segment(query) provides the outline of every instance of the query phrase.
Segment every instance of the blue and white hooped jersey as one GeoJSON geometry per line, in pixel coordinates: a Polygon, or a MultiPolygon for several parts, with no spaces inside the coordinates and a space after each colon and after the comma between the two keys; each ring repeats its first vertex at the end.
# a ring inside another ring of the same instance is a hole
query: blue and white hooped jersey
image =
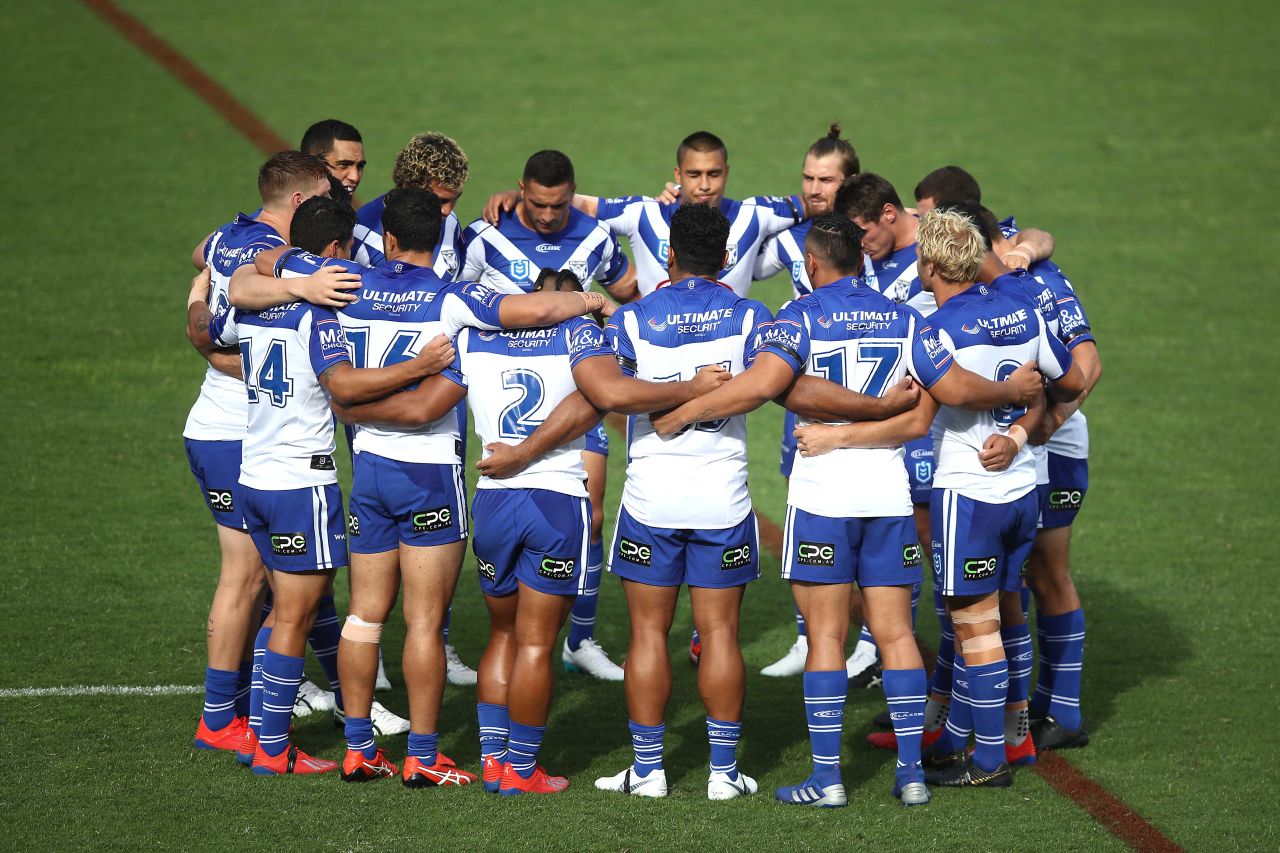
{"type": "MultiPolygon", "coordinates": [[[[1054,310],[1057,318],[1056,335],[1069,351],[1084,342],[1096,342],[1087,316],[1072,284],[1053,261],[1046,260],[1032,264],[1029,271],[1035,280],[1048,287],[1052,293],[1054,310]]],[[[1044,447],[1048,452],[1076,459],[1087,459],[1089,454],[1089,438],[1086,417],[1082,410],[1077,410],[1050,438],[1044,447]]]]}
{"type": "MultiPolygon", "coordinates": [[[[358,368],[379,368],[406,361],[416,356],[424,345],[441,333],[453,339],[464,326],[500,329],[499,306],[504,296],[480,284],[445,281],[431,269],[402,262],[385,261],[372,268],[363,268],[353,262],[322,258],[297,250],[283,254],[275,269],[279,277],[307,276],[323,265],[339,264],[362,276],[357,301],[338,312],[354,366],[358,368]]],[[[417,463],[458,464],[462,461],[460,422],[454,411],[434,422],[420,427],[397,427],[357,424],[352,448],[355,453],[368,452],[399,461],[417,463]]],[[[445,370],[446,377],[459,384],[464,384],[456,370],[445,370]]]]}
{"type": "Polygon", "coordinates": [[[516,211],[503,212],[497,227],[479,219],[469,225],[463,235],[464,257],[461,279],[483,283],[501,292],[531,292],[541,268],[566,269],[574,273],[585,289],[590,289],[592,280],[608,287],[620,280],[630,267],[611,231],[595,219],[571,207],[568,224],[559,232],[544,235],[526,227],[520,220],[516,211]]]}
{"type": "MultiPolygon", "coordinates": [[[[738,416],[693,424],[674,437],[663,439],[654,432],[649,416],[629,416],[627,433],[628,463],[622,503],[634,519],[649,526],[672,529],[725,529],[739,524],[752,509],[747,484],[746,416],[738,416]]],[[[604,331],[625,374],[656,382],[690,380],[703,366],[719,364],[735,375],[751,365],[771,314],[762,303],[737,296],[729,287],[706,279],[690,278],[664,287],[617,310],[604,331]]]]}
{"type": "MultiPolygon", "coordinates": [[[[382,214],[385,208],[385,194],[361,206],[357,213],[357,221],[353,232],[354,240],[352,255],[355,261],[364,266],[377,266],[385,260],[383,238],[382,214]]],[[[433,252],[433,271],[445,281],[452,281],[458,278],[462,256],[462,228],[456,214],[452,211],[443,219],[441,232],[433,252]]]]}
{"type": "Polygon", "coordinates": [[[895,250],[880,261],[875,261],[864,255],[864,282],[873,289],[897,303],[906,304],[927,318],[937,307],[933,294],[923,289],[919,282],[917,244],[913,242],[908,246],[895,250]]]}
{"type": "Polygon", "coordinates": [[[793,286],[793,298],[797,299],[812,292],[813,288],[804,266],[804,247],[811,221],[806,220],[765,240],[758,254],[753,272],[754,280],[764,280],[784,270],[788,273],[793,286]]]}
{"type": "MultiPolygon", "coordinates": [[[[928,389],[950,369],[954,360],[928,324],[912,308],[895,303],[851,278],[836,281],[784,306],[765,333],[761,353],[771,353],[783,359],[794,373],[820,377],[857,392],[878,397],[908,374],[928,389]]],[[[835,518],[909,516],[912,511],[910,488],[903,462],[904,450],[899,448],[841,448],[820,457],[796,456],[789,481],[788,504],[812,514],[835,518]]],[[[811,422],[798,416],[797,424],[804,425],[811,422]]]]}
{"type": "Polygon", "coordinates": [[[257,490],[278,491],[336,483],[334,425],[328,394],[317,378],[333,365],[350,362],[340,322],[331,309],[295,302],[256,312],[224,311],[215,317],[208,333],[219,346],[239,345],[248,405],[247,431],[244,436],[240,483],[257,490]]]}
{"type": "MultiPolygon", "coordinates": [[[[210,271],[209,304],[214,315],[229,309],[228,293],[229,281],[233,273],[243,264],[252,262],[259,252],[285,245],[285,240],[271,227],[240,213],[235,220],[219,228],[207,241],[204,248],[204,259],[210,271]]],[[[217,371],[210,366],[207,370],[197,399],[189,413],[183,432],[184,438],[208,441],[239,441],[243,439],[248,415],[244,384],[239,380],[217,371]]]]}
{"type": "MultiPolygon", "coordinates": [[[[1003,381],[1028,359],[1036,362],[1041,372],[1051,380],[1059,379],[1070,369],[1071,357],[1064,346],[1049,332],[1039,313],[1025,301],[1000,294],[980,283],[946,301],[929,319],[943,345],[952,352],[957,363],[988,380],[1003,381]]],[[[1031,447],[1024,447],[1007,470],[993,473],[982,468],[978,455],[990,434],[1007,434],[1009,426],[1027,411],[1022,407],[1008,406],[977,412],[942,405],[931,429],[936,447],[935,487],[952,489],[971,499],[992,503],[1009,503],[1036,487],[1036,466],[1031,447]]]]}
{"type": "MultiPolygon", "coordinates": [[[[740,201],[722,199],[720,209],[729,220],[731,226],[727,246],[727,267],[716,277],[740,296],[746,296],[752,283],[756,255],[764,240],[801,222],[804,217],[800,196],[782,197],[759,196],[740,201]]],[[[641,295],[648,295],[669,277],[667,266],[670,220],[679,203],[662,204],[652,198],[641,196],[628,196],[616,198],[599,198],[596,217],[616,235],[628,237],[637,270],[637,281],[641,295]]]]}
{"type": "MultiPolygon", "coordinates": [[[[538,427],[564,398],[577,390],[571,370],[585,359],[598,356],[614,357],[599,326],[586,318],[574,318],[552,327],[493,332],[468,327],[458,335],[457,346],[460,366],[468,388],[468,400],[482,446],[497,442],[518,445],[538,427]]],[[[586,437],[582,436],[542,456],[520,473],[507,479],[479,478],[477,489],[544,489],[582,498],[587,497],[582,456],[586,437]]]]}

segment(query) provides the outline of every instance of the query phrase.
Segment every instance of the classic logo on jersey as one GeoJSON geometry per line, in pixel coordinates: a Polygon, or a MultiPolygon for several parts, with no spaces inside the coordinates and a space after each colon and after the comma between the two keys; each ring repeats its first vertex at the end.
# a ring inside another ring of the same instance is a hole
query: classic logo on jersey
{"type": "Polygon", "coordinates": [[[652,553],[652,548],[649,544],[633,541],[623,536],[618,543],[618,556],[626,561],[647,567],[651,565],[652,553]]]}
{"type": "Polygon", "coordinates": [[[294,556],[303,555],[308,552],[307,539],[304,533],[300,532],[292,533],[270,533],[270,541],[273,553],[278,556],[294,556]]]}
{"type": "Polygon", "coordinates": [[[801,541],[797,547],[797,562],[806,565],[830,567],[834,566],[835,549],[833,543],[820,543],[801,541]]]}
{"type": "Polygon", "coordinates": [[[1056,489],[1049,492],[1049,507],[1051,511],[1077,511],[1081,508],[1084,496],[1084,491],[1076,489],[1056,489]]]}
{"type": "Polygon", "coordinates": [[[347,519],[349,536],[356,537],[360,536],[360,525],[359,518],[353,513],[349,513],[347,519]]]}
{"type": "Polygon", "coordinates": [[[904,546],[902,554],[904,568],[910,568],[919,567],[922,562],[922,549],[917,543],[904,546]]]}
{"type": "Polygon", "coordinates": [[[657,259],[664,264],[666,264],[668,260],[669,240],[665,239],[661,239],[658,243],[657,252],[657,259]]]}
{"type": "Polygon", "coordinates": [[[963,559],[963,578],[967,581],[975,581],[993,577],[996,573],[998,564],[998,557],[994,555],[986,557],[968,558],[963,559]]]}
{"type": "Polygon", "coordinates": [[[589,273],[587,261],[569,261],[568,268],[579,281],[585,284],[589,273]]]}
{"type": "Polygon", "coordinates": [[[456,273],[458,265],[456,253],[454,249],[446,248],[440,251],[440,258],[444,263],[447,269],[452,273],[456,273]]]}
{"type": "Polygon", "coordinates": [[[839,718],[843,718],[843,709],[835,709],[831,710],[812,712],[812,716],[826,719],[839,718]]]}
{"type": "Polygon", "coordinates": [[[412,512],[410,519],[414,532],[431,532],[446,529],[452,526],[452,510],[448,505],[437,508],[412,512]]]}
{"type": "Polygon", "coordinates": [[[547,243],[543,243],[535,246],[535,251],[543,254],[557,252],[561,251],[561,247],[558,245],[547,243]]]}
{"type": "Polygon", "coordinates": [[[514,280],[520,281],[529,279],[529,271],[530,265],[528,259],[521,259],[517,260],[512,260],[509,265],[509,276],[514,280]]]}
{"type": "Polygon", "coordinates": [[[549,579],[562,581],[573,579],[576,563],[574,558],[564,559],[547,556],[543,558],[539,567],[539,575],[549,579]]]}
{"type": "Polygon", "coordinates": [[[492,582],[496,582],[496,570],[493,564],[477,557],[477,568],[478,574],[481,578],[492,582]]]}
{"type": "Polygon", "coordinates": [[[229,490],[221,490],[211,489],[206,491],[207,500],[213,512],[226,513],[234,512],[234,504],[232,492],[229,490]]]}
{"type": "Polygon", "coordinates": [[[752,550],[750,544],[741,544],[743,545],[726,548],[722,555],[722,559],[721,570],[727,570],[744,567],[750,565],[752,561],[752,550]]]}

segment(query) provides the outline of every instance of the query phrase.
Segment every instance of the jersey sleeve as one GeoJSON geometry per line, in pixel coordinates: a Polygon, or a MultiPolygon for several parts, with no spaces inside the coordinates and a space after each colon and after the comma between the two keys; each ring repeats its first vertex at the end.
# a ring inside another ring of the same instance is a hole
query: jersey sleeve
{"type": "Polygon", "coordinates": [[[598,199],[596,218],[615,235],[624,235],[630,237],[637,231],[641,209],[647,197],[634,195],[619,197],[598,199]]]}
{"type": "Polygon", "coordinates": [[[1020,230],[1016,222],[1015,217],[1011,216],[999,221],[999,226],[1003,236],[1006,238],[1011,238],[1018,233],[1020,230]]]}
{"type": "Polygon", "coordinates": [[[763,344],[765,334],[771,327],[773,323],[773,316],[771,312],[764,304],[754,300],[745,300],[748,316],[743,319],[748,325],[744,342],[743,361],[744,367],[750,367],[753,363],[763,344]]]}
{"type": "Polygon", "coordinates": [[[1039,369],[1051,382],[1059,379],[1070,369],[1072,361],[1071,355],[1064,344],[1055,336],[1051,334],[1040,315],[1035,313],[1039,331],[1039,349],[1037,360],[1039,369]]]}
{"type": "Polygon", "coordinates": [[[635,376],[637,372],[637,362],[635,348],[625,324],[625,319],[635,313],[635,309],[629,305],[624,306],[611,317],[604,330],[606,341],[611,348],[624,374],[628,376],[635,376]]]}
{"type": "Polygon", "coordinates": [[[803,372],[810,354],[810,339],[803,309],[796,300],[785,305],[774,320],[763,332],[763,336],[759,352],[768,352],[780,358],[798,375],[803,372]]]}
{"type": "Polygon", "coordinates": [[[233,346],[238,342],[239,336],[235,310],[228,305],[224,305],[221,309],[217,311],[210,322],[208,332],[213,343],[221,347],[233,346]]]}
{"type": "Polygon", "coordinates": [[[1091,330],[1091,326],[1080,301],[1070,284],[1063,279],[1065,287],[1053,287],[1055,299],[1054,307],[1057,314],[1059,326],[1058,331],[1060,339],[1069,351],[1084,342],[1096,342],[1091,330]]]}
{"type": "Polygon", "coordinates": [[[440,318],[444,326],[443,333],[452,338],[464,327],[469,326],[487,330],[498,330],[503,328],[499,316],[499,306],[508,294],[499,293],[488,286],[469,281],[463,281],[454,284],[443,291],[440,318]]]}
{"type": "Polygon", "coordinates": [[[755,197],[750,200],[755,206],[757,219],[764,234],[770,236],[789,229],[803,221],[804,213],[801,197],[797,195],[788,197],[766,196],[755,197]]]}
{"type": "Polygon", "coordinates": [[[482,220],[477,220],[469,224],[459,237],[460,253],[460,269],[457,275],[457,281],[478,281],[485,268],[485,241],[478,236],[486,228],[490,226],[482,220]]]}
{"type": "Polygon", "coordinates": [[[274,234],[261,234],[253,239],[241,249],[241,266],[254,260],[259,253],[282,246],[287,245],[284,239],[274,234]]]}
{"type": "Polygon", "coordinates": [[[595,274],[595,280],[606,286],[612,285],[619,281],[626,273],[629,267],[628,257],[623,253],[615,236],[610,232],[602,248],[602,257],[595,274]]]}
{"type": "Polygon", "coordinates": [[[565,332],[568,338],[568,346],[571,369],[585,359],[598,356],[613,356],[613,351],[606,342],[602,329],[593,322],[584,318],[575,318],[565,322],[565,332]]]}
{"type": "Polygon", "coordinates": [[[355,262],[339,259],[322,257],[294,248],[282,254],[275,264],[274,273],[277,278],[291,278],[308,276],[325,266],[339,266],[349,272],[361,274],[364,268],[355,262]]]}
{"type": "Polygon", "coordinates": [[[307,337],[306,344],[313,371],[317,377],[332,366],[342,363],[351,363],[346,340],[337,315],[331,310],[317,306],[307,306],[311,323],[300,323],[299,332],[307,337]]]}
{"type": "Polygon", "coordinates": [[[785,265],[780,256],[780,242],[776,234],[768,238],[763,244],[757,255],[753,272],[753,280],[763,280],[771,277],[784,269],[785,265]]]}
{"type": "Polygon", "coordinates": [[[911,375],[926,388],[931,387],[949,371],[954,363],[953,355],[945,346],[931,325],[912,309],[908,308],[912,315],[912,333],[908,348],[908,369],[911,375]]]}

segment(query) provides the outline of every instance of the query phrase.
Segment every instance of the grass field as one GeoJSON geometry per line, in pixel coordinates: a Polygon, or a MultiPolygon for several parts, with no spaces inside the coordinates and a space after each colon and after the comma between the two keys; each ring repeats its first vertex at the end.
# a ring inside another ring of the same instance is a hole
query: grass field
{"type": "MultiPolygon", "coordinates": [[[[888,176],[905,196],[929,169],[958,162],[980,177],[989,207],[1055,233],[1058,259],[1083,294],[1107,369],[1090,405],[1093,488],[1076,530],[1075,567],[1090,626],[1083,706],[1094,740],[1067,759],[1187,850],[1278,848],[1275,604],[1277,450],[1265,436],[1277,419],[1273,333],[1278,174],[1276,6],[1258,3],[1079,3],[1054,6],[710,3],[436,4],[184,4],[130,0],[122,4],[290,141],[315,119],[337,115],[362,129],[370,164],[361,196],[386,190],[394,151],[419,130],[446,130],[471,154],[472,177],[458,212],[468,221],[491,191],[511,185],[532,150],[557,146],[574,158],[581,188],[602,194],[655,191],[669,175],[675,142],[702,126],[725,137],[731,153],[730,195],[795,192],[802,153],[832,119],[842,119],[867,168],[888,176]]],[[[0,281],[5,326],[0,428],[8,444],[0,506],[4,592],[0,596],[0,688],[198,683],[204,668],[202,628],[217,569],[215,533],[187,470],[179,433],[204,369],[180,329],[192,244],[216,225],[256,205],[253,178],[263,155],[181,84],[77,2],[55,0],[6,8],[8,181],[14,200],[0,234],[10,264],[0,281]]],[[[850,697],[843,754],[851,808],[824,814],[778,807],[765,792],[809,772],[799,681],[749,677],[741,765],[762,782],[759,797],[712,805],[702,797],[707,746],[691,671],[678,663],[666,746],[672,798],[640,803],[594,791],[589,781],[629,760],[621,687],[563,676],[543,758],[575,783],[563,797],[498,802],[477,790],[409,792],[393,782],[350,789],[332,778],[262,780],[190,745],[200,697],[0,697],[0,824],[12,849],[85,847],[390,849],[428,846],[603,849],[1110,849],[1125,845],[1036,774],[1021,772],[1013,791],[940,792],[928,808],[904,810],[890,796],[892,759],[862,744],[881,694],[850,697]]],[[[793,641],[788,593],[770,557],[744,605],[744,651],[752,674],[793,641]]],[[[759,512],[781,521],[785,495],[775,464],[780,412],[768,408],[751,418],[752,489],[759,512]]],[[[448,688],[441,748],[473,767],[477,754],[473,692],[448,688]]],[[[478,660],[486,622],[470,568],[461,580],[452,630],[465,660],[478,660]]],[[[627,643],[620,589],[606,580],[598,636],[617,655],[627,643]]],[[[314,717],[299,725],[298,743],[329,758],[342,754],[339,730],[314,717]]],[[[789,288],[775,279],[756,293],[776,308],[789,288]]],[[[610,514],[622,484],[621,457],[611,457],[610,514]]],[[[685,606],[671,636],[680,656],[690,622],[685,606]]],[[[936,621],[925,612],[922,633],[936,639],[936,621]]]]}

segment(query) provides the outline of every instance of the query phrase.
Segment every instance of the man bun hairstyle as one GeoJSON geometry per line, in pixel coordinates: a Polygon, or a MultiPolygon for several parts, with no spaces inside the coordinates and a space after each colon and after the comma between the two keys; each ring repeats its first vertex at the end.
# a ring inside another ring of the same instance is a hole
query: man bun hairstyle
{"type": "Polygon", "coordinates": [[[322,254],[327,247],[336,240],[340,246],[346,246],[351,239],[356,219],[350,204],[340,200],[318,196],[313,196],[302,203],[295,212],[290,226],[289,243],[313,254],[322,254]]]}
{"type": "Polygon", "coordinates": [[[705,205],[683,204],[677,208],[671,219],[669,241],[681,271],[695,276],[717,278],[724,263],[730,227],[729,221],[719,209],[705,205]]]}
{"type": "Polygon", "coordinates": [[[920,218],[917,239],[917,247],[920,264],[931,263],[935,266],[936,274],[949,283],[957,284],[975,281],[978,272],[987,250],[978,228],[969,217],[958,211],[937,209],[926,213],[920,218]]]}
{"type": "Polygon", "coordinates": [[[381,220],[384,232],[395,236],[400,248],[407,251],[423,252],[433,250],[439,238],[442,226],[441,199],[428,190],[417,187],[394,188],[385,195],[385,205],[381,220]]]}
{"type": "Polygon", "coordinates": [[[868,172],[858,174],[848,178],[837,192],[835,203],[835,210],[851,218],[858,217],[869,222],[876,222],[880,220],[884,205],[888,204],[903,211],[901,200],[893,186],[887,179],[875,173],[868,172]]]}
{"type": "Polygon", "coordinates": [[[324,161],[314,155],[296,151],[283,151],[272,156],[261,167],[258,176],[258,189],[264,206],[280,203],[295,192],[312,193],[317,182],[327,179],[329,173],[324,161]]]}
{"type": "Polygon", "coordinates": [[[804,246],[805,251],[813,254],[826,264],[846,275],[856,274],[862,267],[863,254],[861,244],[864,231],[845,215],[832,213],[817,217],[812,221],[804,246]]]}
{"type": "Polygon", "coordinates": [[[934,170],[924,177],[915,187],[914,196],[917,202],[927,198],[932,198],[937,208],[950,203],[966,201],[981,202],[981,192],[979,184],[971,174],[959,166],[949,165],[934,170]]]}
{"type": "Polygon", "coordinates": [[[841,138],[842,128],[838,122],[833,122],[829,127],[827,135],[813,143],[808,150],[807,154],[816,158],[822,158],[834,155],[840,158],[843,175],[846,179],[860,172],[860,162],[854,146],[848,141],[841,138]]]}
{"type": "Polygon", "coordinates": [[[416,135],[396,156],[393,168],[392,179],[396,187],[429,189],[433,183],[452,190],[460,190],[469,177],[469,160],[458,144],[452,139],[439,133],[429,132],[416,135]]]}
{"type": "Polygon", "coordinates": [[[304,133],[299,147],[301,151],[323,157],[332,151],[335,142],[341,140],[362,143],[362,138],[358,130],[354,126],[337,119],[326,119],[311,125],[304,133]]]}
{"type": "Polygon", "coordinates": [[[575,183],[574,168],[569,158],[563,152],[548,149],[536,152],[526,162],[522,178],[525,183],[532,181],[544,187],[555,187],[575,183]]]}
{"type": "Polygon", "coordinates": [[[684,138],[678,146],[676,154],[676,165],[680,166],[686,153],[690,151],[705,153],[722,152],[726,163],[728,159],[727,149],[724,143],[718,136],[706,131],[697,131],[684,138]]]}

